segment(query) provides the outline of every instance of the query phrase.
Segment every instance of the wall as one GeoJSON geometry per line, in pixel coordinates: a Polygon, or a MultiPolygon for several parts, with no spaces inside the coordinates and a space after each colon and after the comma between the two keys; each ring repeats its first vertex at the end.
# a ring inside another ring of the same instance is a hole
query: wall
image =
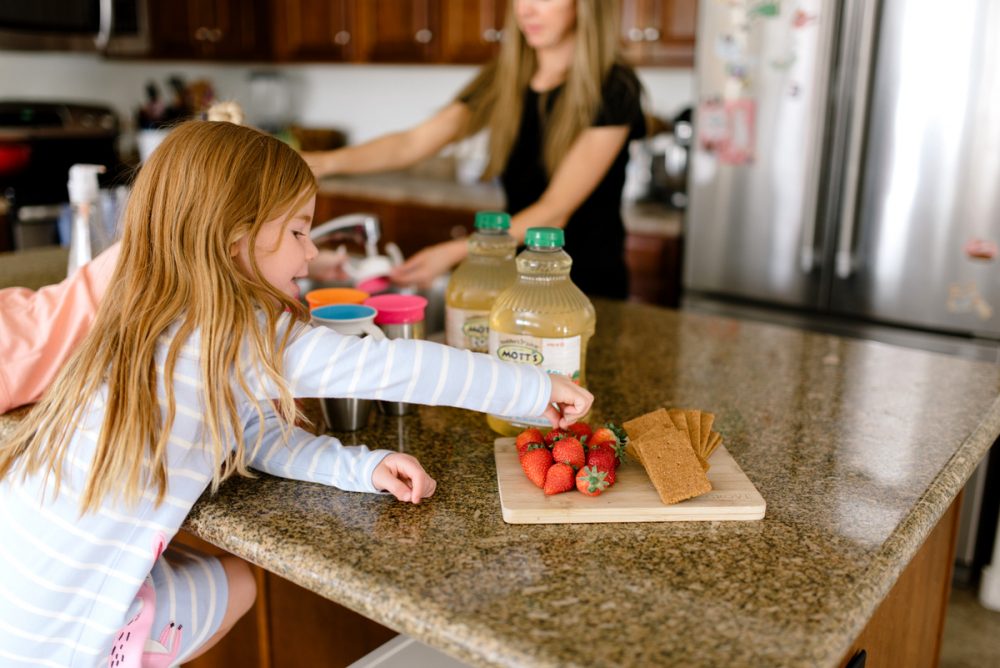
{"type": "MultiPolygon", "coordinates": [[[[166,77],[177,73],[189,81],[207,77],[213,84],[218,98],[241,101],[253,120],[250,98],[250,74],[257,71],[279,71],[288,76],[296,122],[308,126],[339,127],[347,132],[351,142],[362,141],[387,131],[407,127],[445,104],[476,71],[472,66],[402,66],[325,64],[276,66],[268,64],[199,64],[191,62],[129,61],[104,60],[94,54],[0,51],[0,99],[67,100],[100,102],[114,107],[122,118],[127,143],[133,128],[133,114],[142,101],[145,84],[151,80],[157,82],[164,93],[166,77]]],[[[638,71],[648,93],[650,110],[667,117],[693,99],[694,83],[693,71],[685,69],[642,68],[638,71]]]]}

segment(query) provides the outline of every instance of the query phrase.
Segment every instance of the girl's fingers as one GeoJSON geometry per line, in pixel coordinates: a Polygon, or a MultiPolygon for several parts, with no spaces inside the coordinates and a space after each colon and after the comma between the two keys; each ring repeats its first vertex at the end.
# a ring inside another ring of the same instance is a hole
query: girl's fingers
{"type": "Polygon", "coordinates": [[[400,479],[396,477],[392,477],[385,481],[385,491],[389,492],[398,500],[402,502],[407,502],[411,500],[412,493],[410,487],[400,479]]]}

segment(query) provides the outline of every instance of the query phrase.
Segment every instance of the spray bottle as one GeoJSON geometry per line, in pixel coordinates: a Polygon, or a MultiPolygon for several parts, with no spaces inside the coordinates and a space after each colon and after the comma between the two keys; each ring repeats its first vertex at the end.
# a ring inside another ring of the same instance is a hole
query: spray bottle
{"type": "Polygon", "coordinates": [[[75,164],[70,167],[69,174],[68,189],[72,212],[69,259],[67,275],[71,275],[79,268],[91,260],[94,254],[104,248],[109,240],[105,239],[105,230],[99,205],[99,186],[97,174],[106,172],[104,165],[84,164],[75,164]]]}

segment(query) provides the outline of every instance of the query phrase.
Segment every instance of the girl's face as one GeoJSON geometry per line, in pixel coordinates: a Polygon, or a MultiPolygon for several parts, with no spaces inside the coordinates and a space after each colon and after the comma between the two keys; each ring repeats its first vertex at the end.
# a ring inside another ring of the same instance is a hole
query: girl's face
{"type": "Polygon", "coordinates": [[[576,19],[576,0],[514,0],[514,10],[518,25],[529,46],[535,49],[552,47],[560,44],[574,34],[576,19]]]}
{"type": "MultiPolygon", "coordinates": [[[[316,199],[314,195],[298,210],[290,215],[283,215],[261,225],[253,251],[256,262],[264,278],[274,287],[294,299],[298,299],[300,291],[294,279],[307,277],[309,263],[319,252],[310,237],[310,232],[316,199]]],[[[235,252],[241,267],[250,274],[250,251],[247,236],[236,244],[235,252]]]]}

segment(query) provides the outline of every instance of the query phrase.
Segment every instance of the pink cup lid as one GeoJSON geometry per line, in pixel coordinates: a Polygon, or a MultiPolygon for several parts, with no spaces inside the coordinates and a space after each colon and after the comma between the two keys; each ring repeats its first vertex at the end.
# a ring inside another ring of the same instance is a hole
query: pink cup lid
{"type": "Polygon", "coordinates": [[[357,289],[370,294],[381,293],[390,288],[390,282],[388,278],[384,277],[377,277],[362,281],[357,284],[357,289]]]}
{"type": "Polygon", "coordinates": [[[417,295],[384,294],[371,297],[365,300],[364,304],[373,307],[379,312],[375,319],[375,324],[403,324],[421,321],[424,319],[424,313],[427,301],[424,297],[417,295]]]}

